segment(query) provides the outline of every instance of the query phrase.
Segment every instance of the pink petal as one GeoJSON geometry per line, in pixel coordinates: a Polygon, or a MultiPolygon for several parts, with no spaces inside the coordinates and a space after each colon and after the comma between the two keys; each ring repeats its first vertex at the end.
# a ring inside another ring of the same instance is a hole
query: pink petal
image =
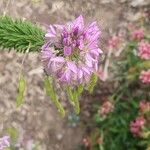
{"type": "Polygon", "coordinates": [[[78,71],[78,77],[80,80],[83,76],[83,72],[80,68],[78,71]]]}
{"type": "Polygon", "coordinates": [[[68,68],[75,73],[77,73],[77,67],[75,63],[76,62],[70,62],[72,61],[68,62],[67,61],[68,68]]]}
{"type": "Polygon", "coordinates": [[[48,38],[49,37],[55,37],[56,35],[56,31],[54,27],[55,26],[50,25],[48,31],[48,33],[44,36],[48,38]]]}
{"type": "Polygon", "coordinates": [[[90,72],[88,68],[86,67],[82,67],[82,70],[86,73],[90,75],[90,72]]]}
{"type": "Polygon", "coordinates": [[[57,57],[53,58],[50,60],[56,62],[61,63],[65,62],[64,58],[62,57],[57,57]]]}
{"type": "Polygon", "coordinates": [[[70,70],[67,70],[65,73],[66,80],[69,82],[71,78],[71,74],[70,70]]]}
{"type": "Polygon", "coordinates": [[[71,21],[71,25],[70,23],[71,27],[75,27],[73,28],[78,27],[80,30],[84,28],[84,23],[83,16],[81,15],[77,18],[72,22],[71,21]]]}
{"type": "Polygon", "coordinates": [[[72,50],[72,48],[70,47],[65,46],[64,49],[64,55],[69,56],[71,54],[72,50]]]}

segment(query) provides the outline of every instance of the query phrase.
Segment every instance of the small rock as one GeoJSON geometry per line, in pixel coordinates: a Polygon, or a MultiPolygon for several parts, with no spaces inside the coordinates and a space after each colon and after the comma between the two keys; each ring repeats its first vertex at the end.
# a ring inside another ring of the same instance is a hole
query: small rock
{"type": "Polygon", "coordinates": [[[62,140],[63,136],[63,135],[59,133],[60,134],[56,134],[58,135],[56,136],[58,141],[62,140]]]}
{"type": "Polygon", "coordinates": [[[120,0],[120,3],[124,3],[128,1],[126,0],[120,0]]]}
{"type": "Polygon", "coordinates": [[[113,3],[115,1],[113,0],[102,0],[101,3],[104,4],[113,3]]]}
{"type": "Polygon", "coordinates": [[[131,0],[130,5],[133,7],[139,7],[148,5],[150,2],[149,0],[131,0]]]}
{"type": "Polygon", "coordinates": [[[126,19],[129,21],[133,22],[139,20],[141,17],[141,13],[139,12],[135,14],[135,13],[130,12],[126,14],[126,19]]]}

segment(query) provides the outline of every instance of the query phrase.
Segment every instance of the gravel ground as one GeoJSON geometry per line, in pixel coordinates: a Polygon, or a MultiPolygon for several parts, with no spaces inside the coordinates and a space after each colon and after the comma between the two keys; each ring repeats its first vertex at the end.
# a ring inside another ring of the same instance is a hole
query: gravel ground
{"type": "MultiPolygon", "coordinates": [[[[39,142],[40,144],[39,150],[78,150],[77,146],[82,140],[85,133],[85,129],[82,121],[75,127],[70,127],[67,120],[60,117],[55,108],[50,102],[48,97],[45,96],[43,84],[43,72],[40,60],[39,54],[31,54],[27,56],[23,65],[25,75],[27,82],[27,90],[25,98],[25,102],[20,108],[16,108],[16,104],[15,101],[17,93],[17,87],[20,70],[20,65],[23,58],[22,54],[15,53],[15,51],[8,52],[7,50],[0,50],[0,135],[2,136],[7,128],[14,127],[19,131],[19,140],[26,149],[30,150],[26,147],[32,142],[39,142]]],[[[128,21],[135,21],[139,19],[139,10],[149,6],[150,2],[147,0],[102,0],[66,0],[62,1],[56,0],[35,0],[31,1],[27,0],[0,0],[0,13],[1,15],[5,13],[15,18],[24,18],[40,25],[45,26],[46,24],[63,23],[72,19],[82,13],[88,21],[97,20],[102,30],[101,46],[106,53],[105,43],[108,36],[113,32],[124,29],[128,21]]],[[[84,110],[83,116],[88,118],[89,116],[90,107],[86,107],[82,106],[84,110]]],[[[92,97],[90,98],[85,98],[88,102],[92,97]]],[[[101,92],[101,87],[96,90],[101,92]]],[[[66,105],[65,101],[63,105],[66,105]]]]}

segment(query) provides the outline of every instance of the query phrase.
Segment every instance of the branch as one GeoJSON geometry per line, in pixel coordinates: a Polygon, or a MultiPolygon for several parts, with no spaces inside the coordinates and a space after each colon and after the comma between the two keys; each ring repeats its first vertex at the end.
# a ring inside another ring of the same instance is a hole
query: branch
{"type": "Polygon", "coordinates": [[[4,48],[9,49],[9,50],[14,49],[18,52],[26,52],[30,44],[30,47],[29,52],[34,52],[39,51],[39,50],[42,46],[44,43],[44,34],[45,34],[43,30],[39,27],[27,21],[24,21],[20,19],[14,20],[9,17],[5,16],[4,17],[0,17],[0,47],[4,48]]]}

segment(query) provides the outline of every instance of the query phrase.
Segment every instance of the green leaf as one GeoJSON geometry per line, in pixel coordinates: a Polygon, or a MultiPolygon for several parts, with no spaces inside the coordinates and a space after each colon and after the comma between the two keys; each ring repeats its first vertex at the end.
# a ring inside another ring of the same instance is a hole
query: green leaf
{"type": "Polygon", "coordinates": [[[45,33],[41,28],[36,25],[33,24],[27,21],[19,19],[14,20],[11,18],[7,16],[2,16],[4,17],[0,17],[0,47],[10,49],[8,50],[14,49],[18,51],[16,52],[26,52],[27,49],[30,43],[30,47],[29,52],[35,52],[39,51],[44,43],[44,37],[45,33]]]}
{"type": "Polygon", "coordinates": [[[73,88],[69,86],[65,89],[67,90],[68,97],[70,101],[70,102],[74,107],[76,114],[79,114],[80,112],[80,108],[79,99],[78,101],[81,92],[83,91],[82,87],[78,87],[77,89],[71,89],[73,88]]]}
{"type": "Polygon", "coordinates": [[[96,75],[94,73],[91,78],[91,81],[88,86],[88,90],[91,94],[92,93],[97,82],[97,78],[98,79],[96,75]]]}
{"type": "Polygon", "coordinates": [[[81,83],[77,88],[78,97],[79,96],[82,94],[82,93],[84,89],[84,87],[81,83]]]}
{"type": "Polygon", "coordinates": [[[97,124],[101,123],[101,122],[105,119],[101,117],[100,114],[99,115],[98,113],[94,115],[94,119],[97,124]]]}
{"type": "Polygon", "coordinates": [[[49,96],[52,101],[55,105],[62,117],[66,116],[65,115],[65,111],[61,103],[59,102],[57,94],[54,89],[54,88],[52,84],[52,78],[51,78],[47,76],[46,75],[44,82],[46,92],[47,96],[49,96]]]}
{"type": "Polygon", "coordinates": [[[10,137],[13,142],[15,143],[16,142],[19,135],[17,129],[16,129],[12,127],[13,128],[7,128],[6,131],[10,137]]]}
{"type": "Polygon", "coordinates": [[[19,92],[17,97],[16,100],[17,107],[18,107],[23,103],[24,99],[25,90],[26,84],[25,79],[23,75],[21,75],[19,81],[19,85],[18,90],[19,92]]]}
{"type": "Polygon", "coordinates": [[[70,86],[69,86],[65,89],[67,90],[67,94],[71,104],[74,105],[75,105],[74,102],[74,95],[72,90],[70,86]]]}
{"type": "Polygon", "coordinates": [[[78,91],[75,90],[73,94],[73,98],[74,96],[73,100],[75,105],[74,106],[76,114],[79,114],[80,112],[80,106],[78,97],[79,97],[78,95],[78,91]]]}

